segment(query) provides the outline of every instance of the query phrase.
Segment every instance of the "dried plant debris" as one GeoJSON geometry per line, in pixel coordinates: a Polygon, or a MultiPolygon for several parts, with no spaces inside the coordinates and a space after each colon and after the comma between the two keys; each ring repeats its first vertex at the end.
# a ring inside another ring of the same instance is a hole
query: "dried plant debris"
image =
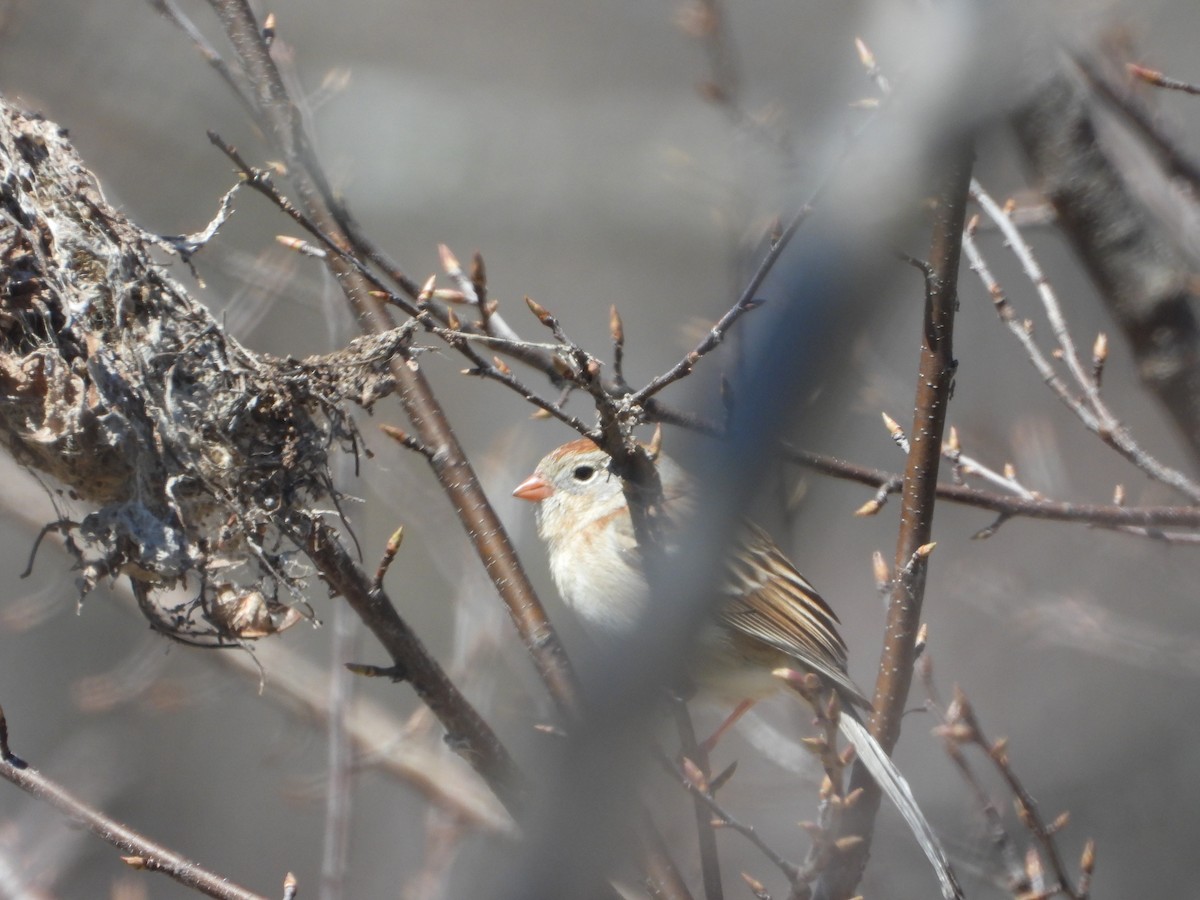
{"type": "Polygon", "coordinates": [[[186,641],[216,646],[272,633],[308,614],[299,593],[307,571],[296,557],[321,503],[338,502],[329,474],[330,452],[357,450],[357,433],[343,406],[345,400],[367,407],[394,389],[386,362],[409,334],[405,329],[358,341],[328,357],[299,361],[254,354],[242,347],[151,256],[171,249],[111,208],[58,125],[14,109],[0,97],[0,440],[17,461],[68,486],[68,496],[94,509],[77,522],[64,516],[45,528],[62,534],[80,569],[82,595],[102,579],[127,575],[152,626],[186,641]],[[190,601],[168,606],[166,588],[186,586],[190,601]]]}

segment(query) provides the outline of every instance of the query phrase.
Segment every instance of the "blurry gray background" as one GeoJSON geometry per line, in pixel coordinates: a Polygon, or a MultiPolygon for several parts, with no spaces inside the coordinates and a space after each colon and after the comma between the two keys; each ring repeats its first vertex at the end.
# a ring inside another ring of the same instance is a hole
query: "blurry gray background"
{"type": "MultiPolygon", "coordinates": [[[[620,306],[628,336],[627,374],[637,384],[671,364],[733,299],[764,222],[809,193],[838,144],[846,104],[872,92],[852,48],[855,34],[886,49],[897,21],[858,3],[731,2],[727,8],[749,110],[773,109],[790,140],[796,165],[699,98],[695,85],[709,77],[702,47],[679,30],[674,2],[567,3],[527,0],[500,3],[281,0],[272,6],[310,98],[322,156],[364,227],[419,280],[438,270],[437,243],[486,256],[492,297],[527,336],[542,337],[520,299],[529,294],[554,311],[581,344],[605,348],[609,304],[620,306]],[[340,93],[321,89],[331,70],[350,75],[340,93]]],[[[926,605],[939,687],[964,686],[992,737],[1009,735],[1013,763],[1048,814],[1073,813],[1063,844],[1073,858],[1090,835],[1100,848],[1094,896],[1187,895],[1199,872],[1193,848],[1200,833],[1200,614],[1197,551],[1068,525],[1010,521],[989,541],[970,540],[989,515],[941,505],[926,605]]],[[[0,693],[16,752],[133,826],[261,893],[274,894],[290,868],[314,897],[319,868],[326,754],[321,723],[280,703],[270,662],[262,696],[254,676],[153,636],[127,604],[98,590],[77,617],[67,557],[46,546],[30,579],[19,581],[38,524],[54,516],[48,498],[26,475],[6,469],[0,504],[19,511],[0,521],[0,693]]],[[[212,128],[256,160],[265,158],[236,101],[182,35],[140,1],[19,0],[1,5],[0,91],[66,126],[110,199],[146,228],[170,235],[200,230],[233,180],[229,165],[204,136],[212,128]]],[[[495,646],[472,656],[466,683],[512,746],[535,755],[539,740],[530,727],[549,711],[511,630],[430,475],[363,422],[375,458],[341,480],[369,560],[399,523],[409,534],[391,576],[394,599],[442,659],[457,658],[455,628],[481,631],[495,646]]],[[[1122,481],[1132,502],[1174,502],[1086,435],[1044,390],[965,267],[956,351],[961,364],[951,416],[969,453],[998,468],[1011,459],[1028,485],[1058,498],[1105,502],[1122,481]]],[[[317,353],[354,333],[319,265],[279,250],[272,236],[296,231],[260,198],[245,193],[215,243],[198,258],[207,300],[249,348],[279,354],[317,353]]],[[[922,296],[914,271],[896,263],[893,287],[821,390],[823,416],[795,439],[801,446],[897,471],[904,462],[879,423],[879,412],[910,417],[922,296]]],[[[869,490],[808,476],[796,517],[771,516],[772,529],[843,619],[855,679],[871,685],[883,621],[869,556],[895,546],[896,502],[871,520],[852,517],[869,490]]],[[[497,386],[463,379],[449,353],[425,365],[569,642],[579,636],[550,587],[531,514],[507,495],[545,451],[572,436],[497,386]]],[[[99,897],[127,878],[155,897],[192,896],[159,876],[129,876],[113,852],[11,788],[0,788],[0,858],[23,868],[52,897],[99,897]]],[[[366,767],[356,785],[348,897],[438,896],[412,884],[427,859],[425,807],[417,792],[366,767]]],[[[806,843],[794,822],[816,815],[812,789],[736,736],[715,761],[743,760],[725,801],[783,851],[799,858],[806,843]]],[[[1145,63],[1195,81],[1200,7],[1191,0],[1055,7],[1068,26],[1126,25],[1145,63]]],[[[986,854],[969,798],[921,715],[910,717],[897,757],[953,849],[980,863],[986,854]]],[[[868,896],[930,896],[932,882],[897,818],[885,810],[863,892],[868,896]]],[[[1125,423],[1163,460],[1185,466],[1187,457],[1141,391],[1116,334],[1104,392],[1125,423]]],[[[1034,238],[1083,347],[1107,324],[1089,287],[1052,232],[1034,238]]],[[[1023,184],[1003,127],[980,138],[980,177],[1000,197],[1023,184]]],[[[781,891],[780,877],[743,840],[720,836],[731,889],[743,869],[781,891]]],[[[445,896],[465,890],[503,839],[468,837],[445,896]]],[[[1032,295],[992,234],[980,241],[1022,314],[1033,314],[1032,295]]],[[[1184,96],[1161,98],[1172,130],[1200,149],[1200,105],[1184,96]]],[[[292,651],[326,666],[333,629],[296,628],[280,640],[292,651]]],[[[664,825],[691,859],[690,816],[676,793],[659,784],[664,825]]],[[[416,708],[408,688],[370,682],[356,687],[402,720],[416,708]]],[[[723,362],[712,362],[672,403],[701,405],[723,362]]],[[[762,718],[793,735],[807,716],[781,701],[762,718]]],[[[764,489],[802,480],[764,464],[764,489]]],[[[206,3],[180,3],[215,39],[206,3]]],[[[922,255],[927,233],[909,234],[902,249],[922,255]]],[[[351,658],[384,662],[367,639],[351,658]]],[[[375,420],[400,422],[398,408],[384,403],[375,420]]],[[[318,590],[313,603],[327,622],[334,613],[318,590]]],[[[437,729],[420,738],[437,749],[437,729]]]]}

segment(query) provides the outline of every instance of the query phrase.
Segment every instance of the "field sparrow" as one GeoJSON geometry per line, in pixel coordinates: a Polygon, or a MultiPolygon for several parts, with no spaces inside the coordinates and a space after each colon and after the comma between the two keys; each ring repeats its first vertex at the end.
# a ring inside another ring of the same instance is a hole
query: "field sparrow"
{"type": "MultiPolygon", "coordinates": [[[[691,679],[705,694],[740,705],[722,731],[753,702],[775,692],[783,683],[773,672],[782,668],[814,673],[844,701],[839,727],[873,777],[906,819],[938,874],[945,899],[963,896],[938,839],[920,811],[906,781],[862,723],[856,708],[870,709],[870,704],[846,674],[847,648],[837,631],[838,617],[764,531],[748,523],[730,557],[723,590],[727,597],[712,623],[702,629],[691,679]]],[[[585,438],[564,445],[543,457],[532,474],[513,491],[514,496],[537,503],[538,533],[548,546],[551,574],[563,598],[589,625],[612,633],[633,628],[649,598],[621,480],[611,471],[607,454],[585,438]]],[[[686,515],[691,503],[688,478],[675,463],[660,454],[656,463],[663,489],[663,504],[668,520],[686,515]]]]}

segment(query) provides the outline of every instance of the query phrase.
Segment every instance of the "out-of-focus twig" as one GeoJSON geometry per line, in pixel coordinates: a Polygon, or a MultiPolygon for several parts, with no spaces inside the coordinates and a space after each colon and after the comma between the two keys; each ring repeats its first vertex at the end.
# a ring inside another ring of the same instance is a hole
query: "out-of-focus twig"
{"type": "MultiPolygon", "coordinates": [[[[1002,816],[979,779],[957,740],[953,740],[946,732],[942,731],[943,742],[947,753],[969,787],[984,819],[989,837],[999,856],[1004,869],[1004,888],[1020,895],[1031,888],[1028,876],[1015,843],[1005,827],[1002,816]]],[[[918,671],[923,682],[928,696],[927,705],[938,715],[944,726],[949,723],[933,678],[932,656],[926,651],[918,662],[918,671]]]]}
{"type": "Polygon", "coordinates": [[[1200,85],[1167,76],[1163,72],[1133,63],[1127,63],[1126,68],[1129,73],[1139,79],[1155,86],[1171,90],[1175,90],[1194,95],[1200,95],[1200,85]]]}
{"type": "Polygon", "coordinates": [[[356,638],[354,626],[356,621],[351,610],[340,604],[333,611],[331,631],[333,635],[328,676],[328,726],[326,730],[327,759],[321,869],[319,891],[319,900],[340,900],[344,896],[349,854],[355,779],[353,748],[347,726],[347,718],[355,696],[354,676],[339,662],[353,657],[356,638]]]}
{"type": "MultiPolygon", "coordinates": [[[[1112,62],[1085,52],[1071,53],[1072,60],[1095,91],[1126,120],[1153,149],[1170,175],[1188,182],[1194,191],[1200,184],[1200,165],[1165,129],[1161,120],[1157,119],[1146,103],[1132,92],[1128,80],[1123,84],[1118,83],[1107,70],[1119,70],[1112,62]]],[[[1170,86],[1180,90],[1188,89],[1186,83],[1172,80],[1170,86]]]]}
{"type": "Polygon", "coordinates": [[[689,767],[684,763],[677,764],[659,753],[658,762],[672,777],[677,778],[689,793],[724,827],[735,831],[742,835],[759,850],[793,883],[804,880],[805,873],[801,866],[785,858],[765,841],[754,826],[744,823],[734,816],[717,800],[705,778],[695,766],[689,767]]]}
{"type": "MultiPolygon", "coordinates": [[[[702,797],[694,796],[694,806],[700,854],[703,883],[707,900],[721,900],[724,896],[721,878],[721,869],[714,829],[708,805],[702,797]]],[[[705,749],[697,740],[692,720],[685,701],[679,698],[673,698],[672,705],[685,766],[697,774],[697,782],[710,783],[711,770],[708,754],[705,749]]]]}

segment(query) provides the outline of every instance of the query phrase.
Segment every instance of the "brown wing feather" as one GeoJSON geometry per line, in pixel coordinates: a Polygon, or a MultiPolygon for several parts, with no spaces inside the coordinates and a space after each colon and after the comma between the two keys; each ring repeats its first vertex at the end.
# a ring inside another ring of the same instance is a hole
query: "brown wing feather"
{"type": "Polygon", "coordinates": [[[838,617],[812,586],[793,566],[764,531],[747,522],[742,551],[730,559],[727,592],[730,598],[721,612],[721,619],[739,632],[775,648],[831,682],[847,700],[869,709],[869,704],[847,675],[847,647],[837,631],[838,617]]]}
{"type": "MultiPolygon", "coordinates": [[[[837,629],[840,623],[836,615],[811,584],[802,576],[765,531],[752,523],[744,522],[741,547],[730,557],[724,591],[728,598],[719,611],[719,619],[739,634],[776,650],[824,678],[852,705],[870,709],[872,705],[847,675],[847,648],[837,629]]],[[[683,486],[668,484],[663,487],[669,523],[676,523],[693,512],[692,496],[683,486]]],[[[627,513],[619,525],[632,564],[640,566],[636,542],[627,513]]]]}

